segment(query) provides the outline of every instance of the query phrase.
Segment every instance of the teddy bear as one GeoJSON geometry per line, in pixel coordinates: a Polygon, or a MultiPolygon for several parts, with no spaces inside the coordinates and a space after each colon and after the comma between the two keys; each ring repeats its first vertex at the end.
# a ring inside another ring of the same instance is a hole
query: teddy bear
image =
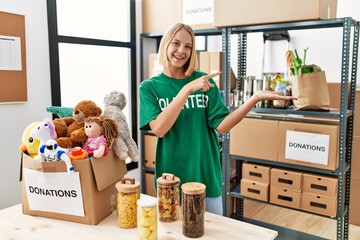
{"type": "Polygon", "coordinates": [[[96,105],[96,103],[90,100],[82,100],[75,106],[73,112],[73,116],[71,117],[58,118],[53,120],[55,128],[57,135],[57,142],[60,147],[65,148],[72,148],[77,146],[82,147],[83,143],[85,143],[87,139],[84,128],[84,122],[85,118],[90,117],[97,117],[101,115],[102,109],[96,105]]]}
{"type": "Polygon", "coordinates": [[[113,91],[105,96],[104,101],[104,108],[103,115],[107,116],[115,121],[117,125],[118,131],[118,136],[115,140],[112,147],[115,153],[120,159],[124,160],[129,157],[135,162],[139,162],[139,152],[137,146],[135,142],[131,137],[129,129],[125,115],[122,111],[126,105],[127,101],[125,95],[121,92],[117,91],[113,91]]]}

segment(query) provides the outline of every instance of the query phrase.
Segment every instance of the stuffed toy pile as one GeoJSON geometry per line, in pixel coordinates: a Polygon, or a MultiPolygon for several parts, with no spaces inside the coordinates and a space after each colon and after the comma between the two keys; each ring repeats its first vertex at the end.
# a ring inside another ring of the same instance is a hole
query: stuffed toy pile
{"type": "Polygon", "coordinates": [[[99,158],[107,154],[109,148],[112,148],[118,157],[123,160],[130,158],[136,163],[139,159],[139,152],[136,144],[131,137],[126,118],[122,111],[126,104],[126,98],[124,94],[118,91],[113,91],[104,97],[104,111],[91,100],[84,100],[79,102],[73,109],[72,116],[62,117],[51,120],[46,118],[42,121],[31,123],[23,130],[22,143],[19,149],[40,162],[53,161],[64,161],[67,167],[67,171],[70,173],[74,171],[71,161],[84,159],[88,157],[92,157],[99,158]]]}

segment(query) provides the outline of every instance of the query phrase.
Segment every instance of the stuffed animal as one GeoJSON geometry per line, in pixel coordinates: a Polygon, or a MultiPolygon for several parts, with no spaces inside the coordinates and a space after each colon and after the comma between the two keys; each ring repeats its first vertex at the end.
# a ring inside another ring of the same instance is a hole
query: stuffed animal
{"type": "Polygon", "coordinates": [[[87,151],[89,155],[96,158],[100,158],[108,153],[108,149],[111,145],[113,141],[118,135],[117,126],[115,122],[111,119],[107,117],[102,116],[100,117],[90,117],[85,119],[85,132],[88,137],[83,147],[83,149],[87,151]]]}
{"type": "Polygon", "coordinates": [[[23,143],[19,146],[19,150],[20,150],[25,153],[29,156],[33,158],[38,154],[39,144],[40,146],[40,142],[39,140],[32,137],[30,133],[33,128],[38,126],[39,122],[34,122],[30,124],[24,129],[22,136],[22,140],[21,143],[23,143]]]}
{"type": "Polygon", "coordinates": [[[46,162],[50,162],[62,160],[65,162],[67,168],[67,172],[70,173],[74,172],[74,168],[72,164],[70,159],[67,154],[69,150],[59,147],[56,140],[52,139],[51,139],[47,141],[46,140],[46,144],[41,146],[40,149],[41,154],[43,155],[46,162]]]}
{"type": "Polygon", "coordinates": [[[55,125],[55,129],[57,130],[58,136],[57,141],[59,145],[64,148],[70,148],[78,146],[82,147],[85,142],[87,138],[84,128],[84,119],[88,117],[99,117],[102,111],[93,101],[89,100],[83,100],[78,103],[74,108],[73,117],[58,118],[53,121],[55,125]],[[66,129],[66,131],[63,130],[66,129]]]}
{"type": "Polygon", "coordinates": [[[128,156],[136,163],[139,159],[139,152],[136,144],[131,137],[128,125],[124,114],[122,111],[126,104],[126,99],[125,95],[121,92],[117,91],[113,91],[104,97],[104,110],[103,115],[107,116],[111,118],[116,122],[119,134],[114,143],[113,148],[116,155],[121,159],[125,160],[128,156]]]}
{"type": "Polygon", "coordinates": [[[48,140],[56,138],[55,126],[51,120],[47,118],[45,118],[45,120],[41,122],[30,131],[30,135],[35,139],[38,139],[40,142],[39,146],[38,153],[34,158],[36,160],[41,161],[45,161],[44,155],[40,153],[40,149],[42,145],[45,145],[48,140]]]}

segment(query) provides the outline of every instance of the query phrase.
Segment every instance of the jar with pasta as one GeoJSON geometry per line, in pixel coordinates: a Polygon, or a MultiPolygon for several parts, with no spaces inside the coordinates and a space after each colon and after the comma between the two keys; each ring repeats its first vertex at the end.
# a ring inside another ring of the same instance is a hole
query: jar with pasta
{"type": "Polygon", "coordinates": [[[137,225],[137,201],[140,197],[140,183],[131,178],[122,178],[115,186],[117,190],[117,208],[118,222],[118,226],[122,228],[135,228],[137,225]]]}
{"type": "Polygon", "coordinates": [[[205,191],[206,187],[204,184],[195,182],[184,183],[181,187],[182,191],[182,231],[185,236],[192,238],[196,238],[201,237],[204,233],[204,228],[205,206],[205,191]]]}
{"type": "Polygon", "coordinates": [[[143,195],[142,196],[137,202],[138,208],[137,218],[138,224],[137,226],[138,230],[138,239],[141,240],[157,240],[157,199],[149,196],[143,195]]]}
{"type": "Polygon", "coordinates": [[[157,179],[157,190],[158,204],[159,220],[163,222],[173,222],[179,219],[179,187],[180,179],[172,174],[168,173],[163,173],[162,176],[157,179]]]}

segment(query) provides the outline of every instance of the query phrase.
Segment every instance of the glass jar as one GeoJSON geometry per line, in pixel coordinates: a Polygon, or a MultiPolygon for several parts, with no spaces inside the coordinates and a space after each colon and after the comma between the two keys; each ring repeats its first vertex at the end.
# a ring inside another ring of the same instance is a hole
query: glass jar
{"type": "Polygon", "coordinates": [[[157,238],[157,199],[149,196],[144,195],[137,201],[138,209],[137,217],[138,225],[138,239],[141,240],[156,240],[157,238]]]}
{"type": "Polygon", "coordinates": [[[185,236],[192,238],[196,238],[201,237],[204,233],[204,226],[205,204],[205,191],[206,187],[204,184],[195,182],[184,183],[181,187],[182,191],[182,231],[185,236]]]}
{"type": "Polygon", "coordinates": [[[140,197],[140,193],[139,191],[140,187],[140,183],[131,178],[122,178],[115,186],[117,190],[117,208],[118,222],[118,226],[122,228],[135,228],[137,225],[137,201],[140,197]]]}
{"type": "Polygon", "coordinates": [[[172,174],[168,173],[163,173],[162,176],[157,179],[157,186],[158,190],[157,192],[158,202],[159,220],[165,222],[173,222],[179,219],[179,187],[180,179],[172,174]]]}

